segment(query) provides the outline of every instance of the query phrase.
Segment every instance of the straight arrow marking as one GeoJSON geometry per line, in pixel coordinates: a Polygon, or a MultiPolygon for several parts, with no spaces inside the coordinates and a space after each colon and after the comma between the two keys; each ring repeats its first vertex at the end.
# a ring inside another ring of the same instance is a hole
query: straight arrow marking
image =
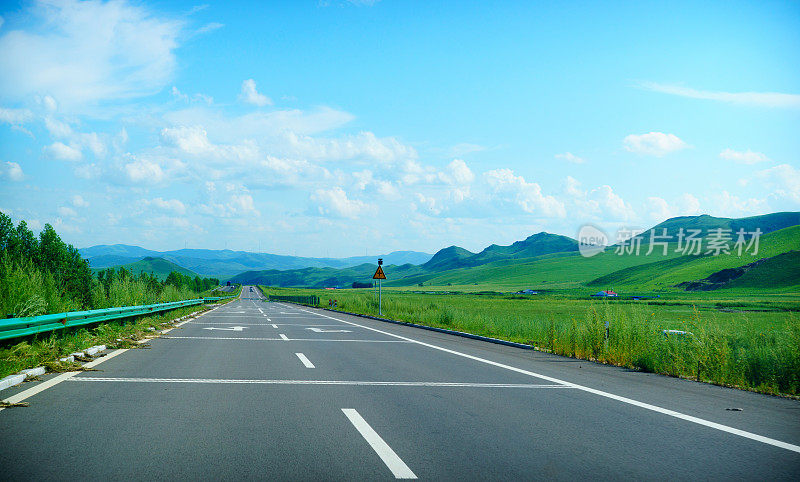
{"type": "Polygon", "coordinates": [[[319,333],[348,333],[352,331],[348,330],[327,330],[319,328],[314,327],[305,328],[308,330],[319,333]]]}

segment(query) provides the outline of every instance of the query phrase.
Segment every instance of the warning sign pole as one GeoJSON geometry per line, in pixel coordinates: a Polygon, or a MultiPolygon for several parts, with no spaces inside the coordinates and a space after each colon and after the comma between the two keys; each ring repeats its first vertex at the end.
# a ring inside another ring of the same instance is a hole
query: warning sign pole
{"type": "Polygon", "coordinates": [[[372,279],[378,279],[379,303],[379,316],[383,315],[382,314],[382,296],[381,281],[386,278],[381,266],[383,262],[382,258],[378,258],[378,267],[372,279]]]}

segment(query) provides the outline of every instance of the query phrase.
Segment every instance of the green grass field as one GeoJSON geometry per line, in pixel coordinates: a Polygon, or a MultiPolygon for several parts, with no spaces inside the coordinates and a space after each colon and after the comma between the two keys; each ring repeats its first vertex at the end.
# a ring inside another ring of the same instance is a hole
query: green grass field
{"type": "MultiPolygon", "coordinates": [[[[800,394],[800,294],[764,296],[741,294],[721,298],[715,293],[683,293],[651,300],[596,300],[564,290],[528,296],[447,291],[442,290],[426,294],[405,289],[385,289],[383,295],[383,315],[391,319],[456,330],[534,345],[540,350],[658,373],[687,377],[769,393],[800,394]],[[694,336],[665,336],[661,330],[690,331],[694,336]],[[609,338],[605,338],[605,321],[609,321],[609,338]]],[[[377,297],[373,289],[315,290],[261,287],[265,294],[300,295],[318,295],[324,307],[330,299],[337,299],[339,310],[374,315],[378,314],[377,297]]]]}

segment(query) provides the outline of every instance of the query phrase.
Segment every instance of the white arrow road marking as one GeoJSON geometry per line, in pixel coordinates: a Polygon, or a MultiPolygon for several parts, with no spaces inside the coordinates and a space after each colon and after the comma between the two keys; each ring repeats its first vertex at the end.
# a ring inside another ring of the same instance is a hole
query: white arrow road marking
{"type": "Polygon", "coordinates": [[[210,327],[206,327],[202,329],[211,330],[216,330],[231,331],[235,331],[239,332],[242,331],[248,327],[240,326],[234,326],[232,327],[226,328],[210,327]]]}
{"type": "Polygon", "coordinates": [[[393,450],[363,418],[355,409],[342,408],[342,410],[349,420],[391,471],[396,479],[416,479],[417,477],[411,470],[393,450]]]}
{"type": "Polygon", "coordinates": [[[352,331],[348,330],[327,330],[319,328],[314,327],[310,327],[305,329],[310,330],[319,333],[348,333],[352,331]]]}

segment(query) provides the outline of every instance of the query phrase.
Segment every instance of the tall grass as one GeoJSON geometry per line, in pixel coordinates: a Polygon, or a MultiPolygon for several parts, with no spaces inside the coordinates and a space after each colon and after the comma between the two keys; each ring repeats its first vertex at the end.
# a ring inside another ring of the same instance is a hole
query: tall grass
{"type": "Polygon", "coordinates": [[[13,260],[3,254],[0,258],[0,315],[4,318],[11,313],[17,316],[37,316],[42,314],[75,310],[80,308],[81,304],[59,289],[53,275],[49,272],[38,268],[29,260],[13,260]]]}
{"type": "MultiPolygon", "coordinates": [[[[543,351],[662,374],[689,378],[768,393],[800,395],[800,320],[793,312],[777,312],[770,314],[774,321],[770,324],[758,323],[743,315],[738,317],[735,324],[718,322],[713,313],[691,310],[691,316],[672,327],[690,333],[685,335],[663,334],[665,326],[662,316],[668,308],[630,304],[585,302],[568,312],[547,309],[548,300],[519,300],[483,299],[473,296],[432,296],[403,294],[384,297],[382,309],[384,316],[392,319],[504,339],[533,345],[543,351]]],[[[377,298],[369,292],[341,291],[336,293],[339,310],[365,314],[378,315],[377,298]]],[[[263,288],[266,293],[275,289],[263,288]]]]}
{"type": "MultiPolygon", "coordinates": [[[[85,309],[81,302],[71,297],[63,290],[59,288],[55,279],[51,272],[41,269],[28,259],[14,259],[0,254],[0,317],[4,318],[8,316],[20,317],[31,316],[85,309]]],[[[186,286],[177,287],[170,284],[162,285],[153,283],[144,279],[130,276],[131,277],[114,277],[107,289],[95,280],[91,286],[91,308],[95,309],[183,300],[197,297],[198,293],[186,286]]]]}

